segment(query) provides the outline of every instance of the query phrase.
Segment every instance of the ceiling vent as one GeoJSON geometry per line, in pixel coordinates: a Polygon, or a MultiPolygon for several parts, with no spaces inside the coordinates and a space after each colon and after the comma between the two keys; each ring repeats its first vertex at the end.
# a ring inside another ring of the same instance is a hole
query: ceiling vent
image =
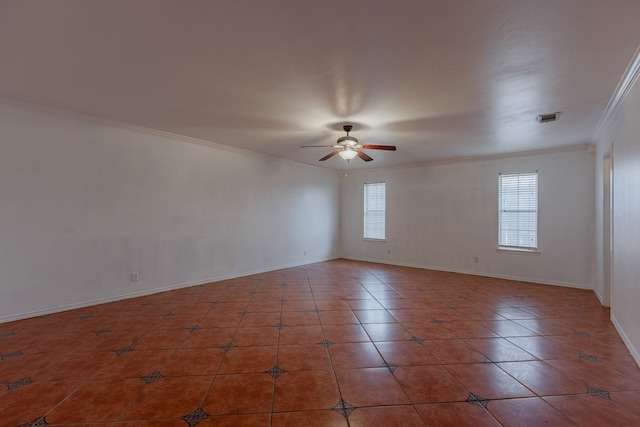
{"type": "Polygon", "coordinates": [[[537,116],[537,121],[540,123],[548,123],[557,121],[560,114],[560,112],[556,112],[554,113],[542,114],[537,116]]]}

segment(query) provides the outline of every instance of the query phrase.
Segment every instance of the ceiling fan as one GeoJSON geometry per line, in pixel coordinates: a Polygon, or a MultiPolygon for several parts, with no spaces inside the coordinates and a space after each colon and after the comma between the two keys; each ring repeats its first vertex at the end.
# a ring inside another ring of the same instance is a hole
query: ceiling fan
{"type": "Polygon", "coordinates": [[[332,152],[318,160],[320,161],[324,161],[338,154],[339,156],[348,161],[356,157],[356,156],[367,162],[374,160],[368,155],[361,150],[364,149],[396,151],[396,147],[389,145],[380,145],[360,144],[357,138],[350,136],[349,133],[353,127],[352,125],[344,125],[343,128],[347,135],[340,137],[335,145],[317,145],[303,146],[300,148],[321,147],[330,147],[335,149],[332,152]]]}

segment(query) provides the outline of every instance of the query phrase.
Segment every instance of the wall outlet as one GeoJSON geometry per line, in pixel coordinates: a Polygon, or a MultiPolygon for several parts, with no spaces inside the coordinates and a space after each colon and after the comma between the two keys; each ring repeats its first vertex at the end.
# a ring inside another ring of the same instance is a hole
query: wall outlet
{"type": "Polygon", "coordinates": [[[479,261],[479,259],[476,255],[474,258],[474,262],[478,263],[479,261]]]}
{"type": "Polygon", "coordinates": [[[305,256],[307,255],[307,251],[305,249],[303,252],[304,257],[305,256]]]}
{"type": "Polygon", "coordinates": [[[131,275],[131,282],[135,282],[139,281],[139,273],[137,272],[132,272],[131,275]]]}

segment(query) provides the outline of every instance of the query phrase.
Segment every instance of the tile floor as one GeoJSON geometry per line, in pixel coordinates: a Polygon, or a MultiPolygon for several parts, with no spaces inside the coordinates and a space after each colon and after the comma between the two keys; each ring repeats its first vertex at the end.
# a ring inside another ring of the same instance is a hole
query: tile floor
{"type": "Polygon", "coordinates": [[[336,260],[64,312],[0,325],[0,425],[149,426],[501,426],[640,426],[640,371],[609,320],[609,313],[590,291],[343,260],[336,260]]]}

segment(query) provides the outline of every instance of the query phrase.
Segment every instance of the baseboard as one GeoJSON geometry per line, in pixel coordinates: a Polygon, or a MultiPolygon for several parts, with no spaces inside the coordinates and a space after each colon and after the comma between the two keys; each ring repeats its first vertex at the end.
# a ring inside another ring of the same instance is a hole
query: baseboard
{"type": "Polygon", "coordinates": [[[447,272],[471,275],[482,277],[488,277],[509,280],[531,283],[549,285],[588,290],[594,291],[594,287],[589,285],[579,284],[567,282],[551,281],[535,278],[484,273],[473,271],[458,269],[448,269],[434,266],[383,260],[376,260],[353,257],[342,256],[341,258],[357,261],[371,262],[376,263],[399,266],[447,272]]]}
{"type": "Polygon", "coordinates": [[[75,309],[88,307],[101,304],[129,299],[188,287],[195,286],[259,274],[316,263],[338,259],[338,256],[330,256],[332,257],[310,259],[303,262],[299,262],[268,267],[235,274],[228,275],[205,279],[193,282],[188,282],[123,294],[116,295],[111,297],[101,298],[35,311],[13,315],[0,317],[0,323],[4,323],[28,318],[57,313],[75,309]]]}
{"type": "Polygon", "coordinates": [[[615,317],[612,310],[611,319],[613,324],[629,351],[631,355],[635,361],[640,368],[640,352],[635,347],[631,341],[626,334],[624,330],[615,317]]]}

